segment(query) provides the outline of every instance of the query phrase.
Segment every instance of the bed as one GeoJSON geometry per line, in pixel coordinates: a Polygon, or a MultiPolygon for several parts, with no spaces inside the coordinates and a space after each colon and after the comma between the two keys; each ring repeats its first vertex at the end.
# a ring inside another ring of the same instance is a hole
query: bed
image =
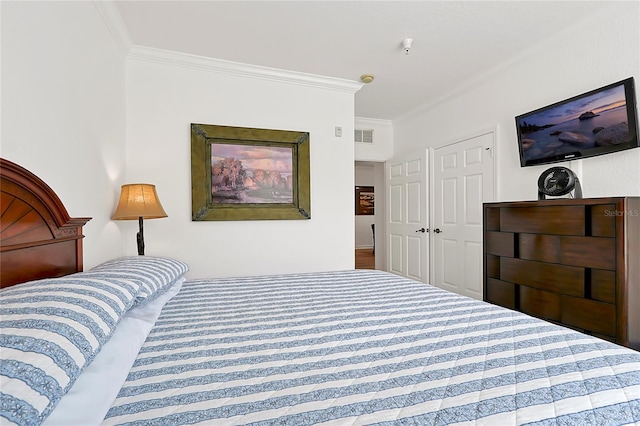
{"type": "MultiPolygon", "coordinates": [[[[76,268],[65,275],[15,277],[0,294],[2,368],[0,372],[0,423],[27,425],[113,425],[244,424],[267,425],[397,425],[475,424],[494,425],[617,425],[640,424],[640,352],[506,309],[445,291],[438,288],[381,271],[357,270],[252,277],[184,280],[189,262],[169,257],[136,256],[110,260],[83,273],[78,243],[73,244],[76,268]]],[[[2,160],[2,211],[6,208],[5,164],[2,160]]],[[[75,237],[83,235],[76,223],[75,237]]]]}

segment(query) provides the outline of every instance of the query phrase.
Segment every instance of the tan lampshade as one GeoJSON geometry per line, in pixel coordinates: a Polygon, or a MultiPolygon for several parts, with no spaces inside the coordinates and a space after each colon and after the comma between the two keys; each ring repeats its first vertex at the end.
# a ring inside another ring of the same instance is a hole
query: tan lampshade
{"type": "Polygon", "coordinates": [[[155,185],[147,184],[126,184],[121,186],[121,193],[117,208],[112,217],[115,220],[136,220],[140,217],[148,219],[168,217],[159,200],[156,191],[155,185]]]}

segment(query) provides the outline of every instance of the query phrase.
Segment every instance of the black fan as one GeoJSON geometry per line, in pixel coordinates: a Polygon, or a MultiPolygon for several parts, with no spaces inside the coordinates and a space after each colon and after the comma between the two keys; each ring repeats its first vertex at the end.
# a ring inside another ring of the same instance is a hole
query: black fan
{"type": "Polygon", "coordinates": [[[573,198],[582,198],[582,192],[579,180],[575,174],[570,169],[563,167],[553,167],[544,171],[540,176],[538,180],[538,198],[541,200],[545,199],[545,195],[552,196],[561,196],[567,194],[575,189],[573,198]]]}

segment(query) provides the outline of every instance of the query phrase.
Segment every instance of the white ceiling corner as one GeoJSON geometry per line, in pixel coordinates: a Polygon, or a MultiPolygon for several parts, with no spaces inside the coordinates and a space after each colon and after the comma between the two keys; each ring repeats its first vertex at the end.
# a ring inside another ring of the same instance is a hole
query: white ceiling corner
{"type": "Polygon", "coordinates": [[[109,0],[103,1],[94,0],[93,3],[99,12],[102,18],[121,51],[125,56],[129,54],[133,44],[128,31],[122,19],[120,14],[113,1],[109,0]]]}
{"type": "Polygon", "coordinates": [[[189,60],[212,71],[241,73],[300,84],[328,84],[330,88],[355,91],[355,116],[392,121],[426,105],[432,105],[464,88],[503,63],[507,63],[519,52],[557,34],[578,22],[617,7],[626,2],[606,1],[437,1],[392,1],[388,0],[330,1],[305,0],[291,1],[252,1],[128,0],[96,3],[103,16],[111,17],[115,7],[125,30],[116,23],[111,30],[122,38],[119,42],[130,48],[132,58],[164,61],[186,66],[189,60]],[[402,39],[414,38],[410,54],[405,56],[402,47],[402,39]],[[359,75],[374,74],[375,80],[370,84],[360,86],[359,75]]]}
{"type": "Polygon", "coordinates": [[[349,80],[305,73],[236,62],[184,53],[140,46],[132,46],[128,56],[129,59],[146,61],[225,74],[248,77],[326,89],[355,93],[362,87],[363,83],[349,80]]]}

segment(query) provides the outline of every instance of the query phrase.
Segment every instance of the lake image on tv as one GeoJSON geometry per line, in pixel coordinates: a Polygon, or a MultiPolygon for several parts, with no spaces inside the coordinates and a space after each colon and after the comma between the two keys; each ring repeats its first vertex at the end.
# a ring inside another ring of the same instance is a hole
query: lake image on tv
{"type": "Polygon", "coordinates": [[[522,147],[525,160],[529,161],[551,156],[564,155],[592,148],[623,143],[629,140],[629,133],[624,89],[622,85],[578,100],[563,104],[555,108],[526,116],[519,119],[519,123],[522,147]]]}

